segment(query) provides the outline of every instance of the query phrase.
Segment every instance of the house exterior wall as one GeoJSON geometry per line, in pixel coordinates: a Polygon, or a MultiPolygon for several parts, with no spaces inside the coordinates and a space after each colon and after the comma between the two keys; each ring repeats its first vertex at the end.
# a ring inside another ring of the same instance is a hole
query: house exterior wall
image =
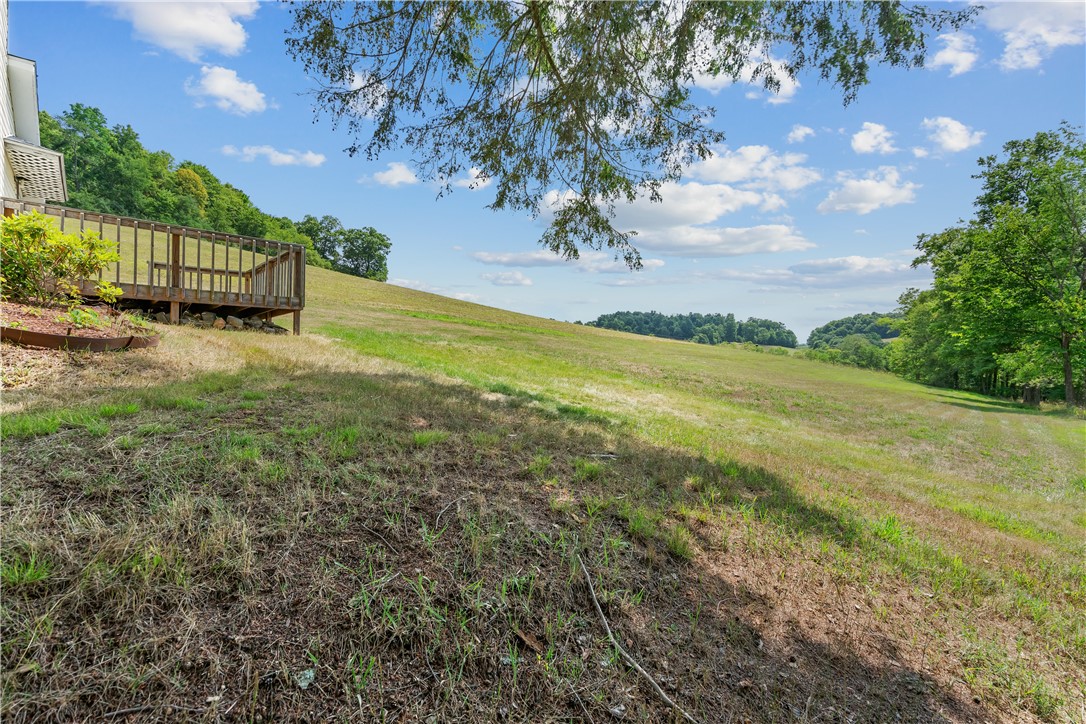
{"type": "MultiPolygon", "coordinates": [[[[9,136],[15,135],[14,115],[12,110],[11,95],[8,80],[8,0],[0,0],[0,140],[9,136]]],[[[11,198],[16,198],[17,191],[13,173],[5,153],[0,148],[0,163],[3,167],[0,176],[0,195],[11,198]]]]}

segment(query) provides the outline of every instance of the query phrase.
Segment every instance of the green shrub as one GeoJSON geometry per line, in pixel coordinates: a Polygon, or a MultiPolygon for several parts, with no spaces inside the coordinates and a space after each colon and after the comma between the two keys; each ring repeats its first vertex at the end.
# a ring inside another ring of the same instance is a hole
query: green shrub
{"type": "MultiPolygon", "coordinates": [[[[73,304],[80,298],[80,281],[95,277],[109,265],[120,260],[111,242],[100,238],[95,232],[85,230],[81,235],[62,233],[50,218],[37,211],[3,218],[0,222],[0,255],[3,259],[3,271],[0,275],[0,297],[23,302],[35,301],[42,305],[73,304]]],[[[96,287],[96,292],[105,302],[112,303],[120,296],[122,290],[102,280],[96,287]]]]}

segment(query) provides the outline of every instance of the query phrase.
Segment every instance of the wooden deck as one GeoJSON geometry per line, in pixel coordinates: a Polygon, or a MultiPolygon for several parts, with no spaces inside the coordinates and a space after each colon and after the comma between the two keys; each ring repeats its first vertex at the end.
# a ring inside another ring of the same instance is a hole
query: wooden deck
{"type": "Polygon", "coordinates": [[[123,290],[122,306],[168,312],[171,321],[178,322],[182,311],[200,312],[209,311],[241,317],[256,316],[265,319],[292,313],[294,334],[300,333],[300,314],[304,306],[305,272],[305,248],[301,245],[77,210],[64,207],[3,198],[4,216],[35,211],[51,216],[62,231],[69,233],[90,230],[113,242],[120,260],[104,270],[98,279],[86,280],[83,285],[84,295],[94,296],[96,282],[108,280],[123,290]]]}

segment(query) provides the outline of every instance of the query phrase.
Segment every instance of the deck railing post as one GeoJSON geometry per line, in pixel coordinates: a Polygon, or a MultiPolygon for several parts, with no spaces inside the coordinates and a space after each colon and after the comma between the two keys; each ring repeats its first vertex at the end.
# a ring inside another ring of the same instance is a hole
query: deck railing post
{"type": "Polygon", "coordinates": [[[176,295],[181,285],[181,268],[180,264],[181,248],[181,235],[177,233],[171,233],[171,272],[170,276],[171,294],[176,295]]]}
{"type": "Polygon", "coordinates": [[[294,276],[289,303],[293,305],[293,297],[302,298],[304,287],[304,278],[305,256],[304,252],[299,250],[295,249],[293,257],[294,276]]]}

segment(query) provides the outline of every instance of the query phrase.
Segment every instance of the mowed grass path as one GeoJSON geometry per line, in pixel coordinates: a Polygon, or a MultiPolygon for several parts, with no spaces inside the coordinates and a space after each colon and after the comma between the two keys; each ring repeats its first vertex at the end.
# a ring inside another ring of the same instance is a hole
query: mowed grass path
{"type": "MultiPolygon", "coordinates": [[[[77,600],[101,560],[84,561],[54,540],[86,538],[89,523],[73,517],[55,530],[35,504],[77,510],[87,502],[41,482],[40,459],[56,470],[104,455],[176,465],[164,493],[146,469],[130,482],[152,490],[106,527],[146,554],[138,518],[176,544],[181,573],[166,556],[118,559],[124,576],[141,575],[149,599],[173,597],[147,582],[158,565],[170,585],[196,591],[213,579],[257,599],[273,564],[311,555],[310,600],[335,600],[306,536],[317,530],[331,541],[370,539],[373,579],[390,588],[363,641],[377,649],[328,643],[316,671],[343,678],[364,719],[407,712],[462,716],[479,686],[491,693],[483,717],[533,720],[518,704],[558,718],[607,718],[615,705],[607,691],[638,690],[637,676],[591,663],[606,652],[572,562],[580,553],[599,578],[609,616],[654,672],[680,671],[672,688],[706,722],[746,715],[774,719],[800,718],[1081,720],[1086,702],[1086,428],[1081,417],[906,383],[898,378],[731,346],[710,347],[625,335],[519,315],[310,268],[302,339],[170,329],[158,353],[132,355],[5,395],[4,431],[6,532],[3,544],[5,667],[5,710],[20,715],[35,711],[28,701],[65,700],[36,654],[59,646],[43,628],[77,600]],[[432,681],[395,708],[397,666],[408,666],[405,646],[434,668],[460,668],[439,697],[432,681]],[[416,621],[409,636],[388,622],[399,606],[437,611],[434,600],[446,601],[427,627],[416,621]],[[201,510],[212,542],[173,533],[179,508],[201,510]],[[460,615],[462,630],[491,643],[467,654],[442,626],[460,615]],[[444,577],[432,567],[473,575],[496,592],[487,604],[467,574],[444,577]],[[318,525],[322,510],[339,511],[348,500],[348,522],[318,525]]],[[[83,497],[124,494],[127,467],[83,489],[83,497]]],[[[655,719],[667,713],[646,689],[630,709],[655,719]]],[[[129,703],[157,680],[150,672],[127,685],[129,703]]],[[[253,692],[246,714],[277,711],[253,692]]],[[[332,604],[317,628],[344,626],[332,604]]],[[[315,709],[337,712],[337,684],[315,709]]],[[[294,689],[282,707],[307,707],[305,695],[294,689]]],[[[204,615],[222,602],[183,600],[204,615]]],[[[114,604],[118,613],[141,610],[138,598],[114,604]]],[[[188,692],[186,668],[173,679],[176,692],[188,692]]],[[[240,676],[228,656],[218,673],[240,676]]],[[[282,658],[281,641],[259,656],[282,658]]]]}

